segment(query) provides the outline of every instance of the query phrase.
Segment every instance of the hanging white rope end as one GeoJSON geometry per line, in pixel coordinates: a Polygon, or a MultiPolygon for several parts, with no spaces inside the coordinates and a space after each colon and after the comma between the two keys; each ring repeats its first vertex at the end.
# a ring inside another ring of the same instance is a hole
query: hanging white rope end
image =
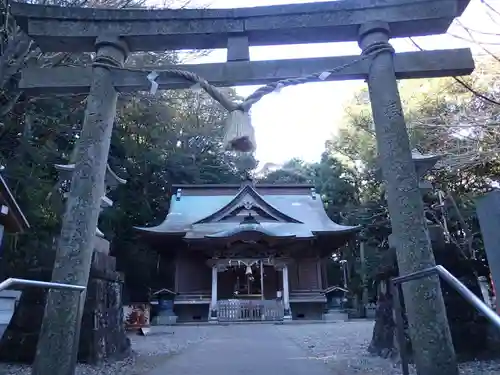
{"type": "Polygon", "coordinates": [[[153,95],[155,95],[157,91],[159,86],[157,82],[156,83],[156,78],[160,75],[155,71],[153,71],[147,75],[147,78],[151,85],[150,89],[150,93],[153,95]]]}
{"type": "Polygon", "coordinates": [[[281,90],[286,86],[283,83],[279,82],[278,82],[274,90],[274,93],[277,94],[281,93],[281,90]]]}
{"type": "Polygon", "coordinates": [[[321,73],[318,77],[319,79],[323,81],[327,79],[331,76],[332,73],[328,71],[325,71],[321,73]]]}
{"type": "Polygon", "coordinates": [[[199,82],[194,84],[190,87],[190,90],[196,93],[201,93],[203,90],[201,85],[199,82]]]}
{"type": "Polygon", "coordinates": [[[256,147],[255,130],[251,123],[251,119],[249,113],[240,109],[231,111],[226,121],[226,126],[224,140],[223,142],[225,149],[232,151],[243,152],[251,152],[255,151],[256,147]]]}

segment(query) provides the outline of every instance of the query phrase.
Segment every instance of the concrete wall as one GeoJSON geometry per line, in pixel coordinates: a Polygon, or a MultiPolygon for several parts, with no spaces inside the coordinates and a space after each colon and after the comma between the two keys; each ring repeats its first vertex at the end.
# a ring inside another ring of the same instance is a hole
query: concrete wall
{"type": "Polygon", "coordinates": [[[16,291],[5,290],[0,292],[0,337],[2,336],[10,321],[13,315],[17,300],[18,300],[22,292],[16,291]]]}

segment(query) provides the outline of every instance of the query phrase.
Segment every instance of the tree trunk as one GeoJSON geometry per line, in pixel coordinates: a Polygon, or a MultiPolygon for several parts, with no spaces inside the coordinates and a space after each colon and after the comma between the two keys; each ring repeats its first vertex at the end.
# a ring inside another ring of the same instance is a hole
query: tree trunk
{"type": "Polygon", "coordinates": [[[375,318],[375,322],[372,339],[368,349],[369,353],[380,356],[384,358],[392,357],[396,354],[396,350],[394,344],[395,325],[393,315],[392,296],[388,293],[379,293],[375,318]]]}

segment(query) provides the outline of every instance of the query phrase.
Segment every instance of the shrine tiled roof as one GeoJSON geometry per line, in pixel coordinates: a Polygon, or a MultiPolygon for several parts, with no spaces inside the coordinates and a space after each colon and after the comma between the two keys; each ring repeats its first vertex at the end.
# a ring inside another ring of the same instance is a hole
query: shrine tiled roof
{"type": "Polygon", "coordinates": [[[313,187],[308,185],[254,185],[250,183],[245,183],[241,186],[232,185],[190,186],[178,186],[176,194],[172,196],[170,207],[167,217],[160,225],[152,227],[135,227],[144,234],[169,235],[181,236],[187,239],[219,238],[233,235],[237,233],[253,231],[268,237],[279,237],[312,238],[318,235],[325,234],[336,235],[354,233],[360,230],[360,226],[343,226],[332,221],[327,215],[321,199],[314,191],[313,187]],[[254,222],[253,226],[244,225],[246,217],[250,217],[254,222]]]}

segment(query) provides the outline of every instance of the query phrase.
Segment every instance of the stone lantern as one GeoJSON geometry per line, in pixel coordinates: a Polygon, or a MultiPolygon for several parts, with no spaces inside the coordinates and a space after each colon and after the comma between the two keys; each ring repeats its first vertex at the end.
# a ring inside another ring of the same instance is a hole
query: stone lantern
{"type": "MultiPolygon", "coordinates": [[[[433,189],[433,187],[430,181],[424,180],[424,177],[434,168],[438,161],[442,159],[443,155],[435,154],[423,154],[416,149],[412,149],[412,159],[414,163],[419,185],[421,192],[425,194],[433,189]]],[[[377,179],[383,180],[381,169],[378,169],[376,173],[377,179]]]]}
{"type": "MultiPolygon", "coordinates": [[[[108,164],[106,169],[105,182],[106,189],[105,194],[113,190],[118,186],[126,183],[127,181],[117,176],[112,170],[108,164]]],[[[67,181],[71,181],[73,172],[76,164],[56,164],[55,167],[58,172],[60,182],[67,181]]],[[[113,207],[113,201],[104,194],[101,199],[101,213],[105,208],[113,207]]],[[[104,235],[97,226],[96,228],[96,236],[100,238],[104,238],[104,235]]],[[[65,199],[67,196],[67,192],[64,197],[65,199]]]]}
{"type": "Polygon", "coordinates": [[[425,193],[433,189],[432,184],[428,181],[423,179],[427,173],[434,168],[436,164],[442,157],[442,155],[434,154],[423,154],[414,148],[412,151],[412,158],[415,166],[417,177],[419,181],[419,186],[422,192],[425,193]]]}

